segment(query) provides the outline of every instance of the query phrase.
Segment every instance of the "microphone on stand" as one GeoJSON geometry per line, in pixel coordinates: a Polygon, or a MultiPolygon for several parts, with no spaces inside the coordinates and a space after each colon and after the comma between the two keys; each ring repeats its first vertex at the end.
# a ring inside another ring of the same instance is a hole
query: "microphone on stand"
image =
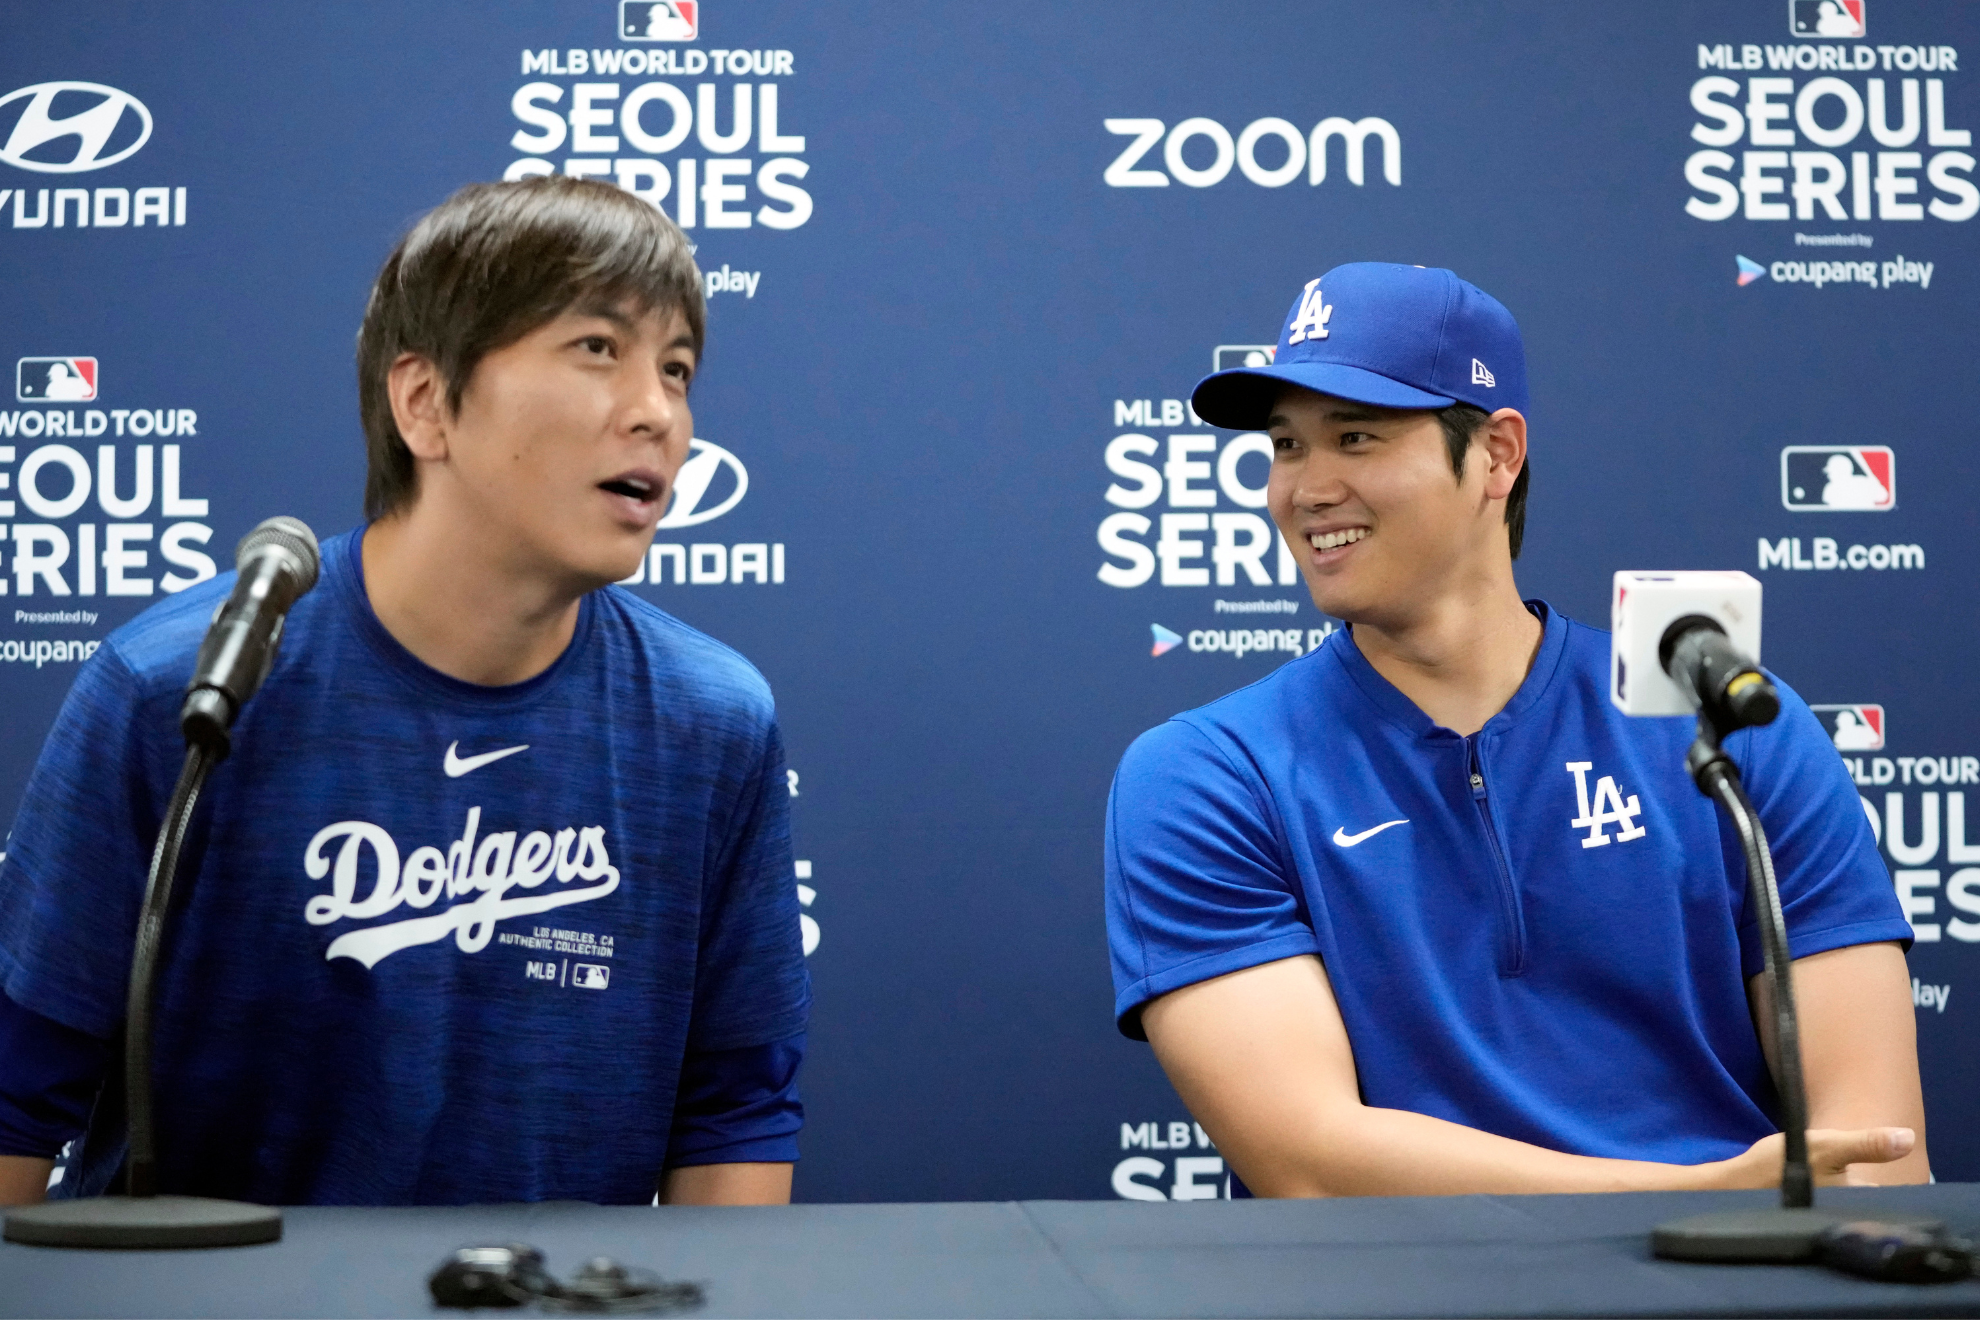
{"type": "Polygon", "coordinates": [[[236,552],[238,580],[228,600],[218,609],[202,645],[181,711],[180,725],[188,743],[205,746],[220,760],[229,752],[231,726],[248,699],[257,691],[272,667],[289,608],[317,582],[321,554],[311,529],[295,518],[279,516],[264,520],[243,539],[236,552]]]}
{"type": "MultiPolygon", "coordinates": [[[[1768,724],[1780,713],[1779,692],[1758,665],[1762,584],[1744,572],[1619,572],[1614,575],[1611,701],[1627,715],[1697,715],[1697,736],[1686,754],[1686,766],[1700,792],[1723,808],[1740,840],[1762,942],[1775,1026],[1774,1078],[1783,1111],[1784,1159],[1779,1208],[1705,1213],[1659,1225],[1651,1236],[1654,1254],[1676,1260],[1784,1263],[1817,1259],[1822,1231],[1855,1216],[1814,1209],[1814,1186],[1807,1145],[1807,1103],[1787,936],[1770,849],[1760,817],[1743,789],[1739,768],[1721,746],[1725,737],[1740,729],[1768,724]]],[[[1936,1221],[1885,1215],[1881,1219],[1941,1226],[1936,1221]]]]}
{"type": "Polygon", "coordinates": [[[1741,728],[1768,724],[1779,714],[1779,694],[1756,663],[1732,642],[1716,618],[1691,613],[1666,626],[1658,646],[1660,666],[1695,708],[1706,714],[1722,734],[1741,728]]]}
{"type": "Polygon", "coordinates": [[[157,1195],[151,1058],[154,986],[179,857],[201,790],[210,771],[230,753],[232,724],[272,669],[289,609],[317,582],[320,551],[311,529],[295,518],[275,516],[254,527],[237,548],[238,579],[230,596],[216,611],[196,660],[179,720],[188,751],[156,841],[137,928],[125,1021],[124,1085],[128,1133],[125,1194],[44,1203],[9,1211],[3,1228],[6,1240],[46,1246],[149,1249],[242,1245],[277,1240],[283,1227],[278,1209],[213,1198],[157,1195]]]}

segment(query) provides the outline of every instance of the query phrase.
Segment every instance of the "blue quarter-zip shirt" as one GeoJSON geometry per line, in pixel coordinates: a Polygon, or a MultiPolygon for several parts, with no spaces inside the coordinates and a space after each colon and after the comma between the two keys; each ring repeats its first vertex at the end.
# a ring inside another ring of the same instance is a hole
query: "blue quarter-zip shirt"
{"type": "MultiPolygon", "coordinates": [[[[1531,602],[1545,635],[1525,682],[1506,707],[1469,738],[1439,726],[1371,667],[1345,631],[1256,684],[1146,732],[1125,754],[1110,796],[1106,850],[1107,910],[1119,1027],[1137,1039],[1144,1004],[1179,987],[1282,958],[1316,954],[1326,967],[1348,1032],[1365,1104],[1426,1114],[1571,1154],[1692,1164],[1734,1156],[1775,1129],[1775,1098],[1749,1010],[1745,984],[1763,962],[1738,841],[1684,772],[1691,718],[1625,718],[1608,700],[1608,636],[1531,602]]],[[[1822,728],[1798,696],[1781,684],[1783,711],[1774,723],[1727,740],[1772,841],[1793,956],[1910,936],[1856,790],[1822,728]]]]}

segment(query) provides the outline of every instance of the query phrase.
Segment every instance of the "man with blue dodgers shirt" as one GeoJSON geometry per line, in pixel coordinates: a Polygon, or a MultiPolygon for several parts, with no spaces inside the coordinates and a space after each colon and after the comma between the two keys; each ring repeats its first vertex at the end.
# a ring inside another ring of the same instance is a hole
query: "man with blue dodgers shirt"
{"type": "MultiPolygon", "coordinates": [[[[795,1088],[809,1001],[790,856],[786,775],[770,691],[746,660],[618,587],[645,554],[693,435],[687,392],[702,353],[704,298],[685,237],[656,209],[596,181],[548,178],[466,188],[416,224],[380,272],[358,341],[360,406],[368,443],[367,527],[325,542],[320,583],[293,608],[272,675],[236,724],[233,755],[214,772],[188,845],[160,983],[155,1053],[161,1190],[277,1203],[455,1203],[559,1199],[621,1203],[787,1201],[802,1112],[795,1088]]],[[[157,605],[111,636],[78,676],[29,784],[0,878],[0,1201],[37,1200],[59,1146],[88,1128],[56,1195],[101,1191],[121,1158],[120,1091],[109,1075],[147,857],[183,751],[175,715],[211,611],[232,587],[226,575],[157,605]]]]}
{"type": "MultiPolygon", "coordinates": [[[[1245,1186],[1271,1196],[1756,1187],[1778,1182],[1781,1160],[1759,946],[1738,844],[1682,769],[1692,721],[1625,719],[1608,701],[1608,638],[1518,594],[1511,569],[1523,534],[1527,478],[1525,356],[1516,323],[1500,303],[1445,270],[1361,262],[1336,268],[1300,291],[1271,365],[1215,374],[1196,387],[1195,412],[1217,427],[1267,430],[1275,447],[1267,501],[1319,608],[1351,626],[1260,682],[1145,733],[1124,756],[1109,803],[1106,898],[1120,1029],[1150,1041],[1175,1086],[1245,1186]]],[[[1854,788],[1817,721],[1783,684],[1781,718],[1729,740],[1774,844],[1790,937],[1811,1106],[1811,1155],[1821,1181],[1919,1182],[1928,1177],[1902,916],[1854,788]]]]}

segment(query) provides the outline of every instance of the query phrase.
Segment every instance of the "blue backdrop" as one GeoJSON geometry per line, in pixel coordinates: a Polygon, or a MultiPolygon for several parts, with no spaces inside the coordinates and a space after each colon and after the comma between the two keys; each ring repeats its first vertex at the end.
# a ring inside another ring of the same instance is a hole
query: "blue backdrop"
{"type": "Polygon", "coordinates": [[[15,398],[0,398],[0,802],[15,802],[51,718],[90,645],[165,592],[209,573],[256,520],[285,511],[330,534],[359,520],[363,466],[351,348],[371,276],[409,221],[464,182],[552,170],[612,177],[692,226],[712,309],[693,472],[636,589],[752,657],[776,688],[792,758],[795,822],[816,992],[801,1199],[1214,1196],[1223,1170],[1143,1047],[1114,1035],[1100,902],[1101,809],[1114,761],[1138,730],[1244,683],[1314,643],[1327,629],[1267,538],[1256,442],[1196,423],[1183,403],[1198,376],[1271,340],[1298,287],[1335,263],[1372,258],[1448,266],[1502,298],[1522,321],[1530,360],[1534,473],[1522,586],[1599,625],[1615,568],[1746,568],[1767,586],[1765,658],[1829,716],[1878,826],[1920,940],[1912,954],[1934,1162],[1940,1178],[1980,1178],[1969,982],[1980,939],[1980,760],[1973,688],[1975,497],[1965,403],[1973,356],[1976,73],[1980,20],[1966,4],[1792,0],[1565,7],[1547,4],[906,6],[615,0],[418,5],[100,4],[85,14],[7,0],[0,58],[0,363],[15,361],[15,398]]]}

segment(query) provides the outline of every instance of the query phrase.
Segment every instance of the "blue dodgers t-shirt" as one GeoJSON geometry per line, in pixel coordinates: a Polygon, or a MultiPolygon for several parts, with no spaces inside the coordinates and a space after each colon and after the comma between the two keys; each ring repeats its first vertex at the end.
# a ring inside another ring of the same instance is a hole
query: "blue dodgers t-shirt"
{"type": "MultiPolygon", "coordinates": [[[[1608,700],[1608,637],[1535,604],[1545,635],[1526,680],[1506,707],[1470,738],[1440,727],[1372,668],[1345,632],[1251,686],[1145,733],[1123,757],[1110,800],[1106,854],[1108,921],[1120,1026],[1138,1038],[1141,1006],[1170,990],[1265,962],[1312,953],[1326,966],[1350,1040],[1365,1104],[1422,1113],[1567,1153],[1690,1164],[1731,1157],[1774,1129],[1775,1098],[1748,1006],[1745,981],[1764,965],[1737,840],[1683,770],[1693,720],[1625,718],[1608,700]]],[[[1818,721],[1784,684],[1780,718],[1727,740],[1771,838],[1794,957],[1865,942],[1911,940],[1858,795],[1818,721]]]]}
{"type": "MultiPolygon", "coordinates": [[[[233,754],[214,771],[187,844],[159,987],[155,1057],[162,1188],[271,1203],[650,1202],[665,1158],[683,1055],[784,1041],[805,1029],[809,998],[788,834],[788,791],[771,696],[761,676],[737,654],[618,587],[585,596],[569,648],[544,674],[494,689],[454,680],[420,663],[383,629],[364,595],[358,533],[328,541],[320,584],[294,607],[273,673],[237,722],[233,754]]],[[[160,604],[112,634],[79,674],[29,784],[0,876],[0,989],[23,1008],[104,1038],[120,1030],[136,919],[152,843],[184,754],[176,717],[198,645],[231,573],[160,604]]]]}

